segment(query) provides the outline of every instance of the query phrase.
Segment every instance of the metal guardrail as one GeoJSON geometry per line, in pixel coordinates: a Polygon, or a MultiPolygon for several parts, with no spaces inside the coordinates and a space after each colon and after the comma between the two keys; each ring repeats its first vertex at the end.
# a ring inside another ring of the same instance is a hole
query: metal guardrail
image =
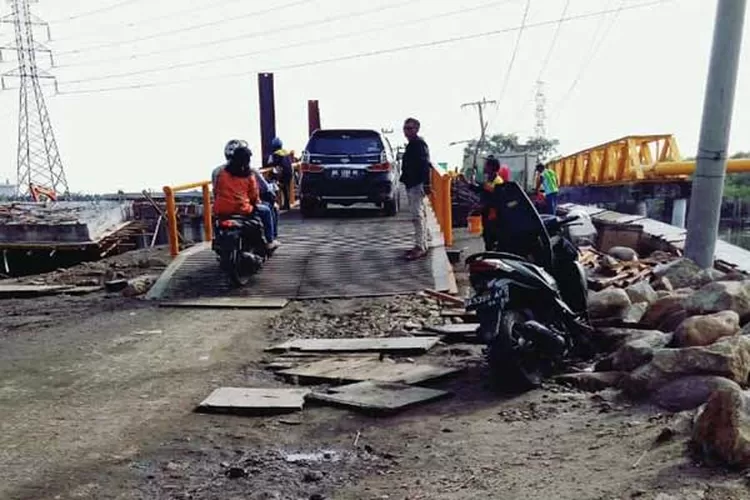
{"type": "Polygon", "coordinates": [[[431,192],[429,197],[444,238],[444,244],[447,248],[453,245],[452,219],[452,198],[451,194],[452,178],[450,172],[445,172],[432,168],[431,171],[431,192]]]}

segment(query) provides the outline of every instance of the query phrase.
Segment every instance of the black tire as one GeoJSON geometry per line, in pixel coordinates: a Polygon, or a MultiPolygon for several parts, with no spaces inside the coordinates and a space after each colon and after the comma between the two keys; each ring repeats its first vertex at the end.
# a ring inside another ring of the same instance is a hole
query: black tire
{"type": "Polygon", "coordinates": [[[308,200],[301,200],[300,205],[300,210],[303,217],[315,217],[317,210],[317,204],[308,200]]]}
{"type": "Polygon", "coordinates": [[[384,212],[386,216],[391,217],[396,216],[398,212],[399,207],[396,199],[391,199],[384,201],[383,206],[384,212]]]}
{"type": "Polygon", "coordinates": [[[491,386],[497,390],[510,393],[520,393],[535,389],[541,386],[544,370],[543,365],[533,352],[526,355],[518,349],[518,340],[513,332],[515,324],[528,320],[524,314],[518,311],[509,310],[504,312],[498,324],[497,334],[488,346],[487,359],[491,386]]]}

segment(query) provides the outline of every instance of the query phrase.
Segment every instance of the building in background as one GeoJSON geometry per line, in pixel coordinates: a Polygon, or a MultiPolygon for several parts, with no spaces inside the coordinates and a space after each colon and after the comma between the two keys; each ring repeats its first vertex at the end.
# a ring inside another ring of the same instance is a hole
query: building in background
{"type": "Polygon", "coordinates": [[[0,183],[0,198],[7,198],[14,197],[17,191],[15,184],[10,184],[10,182],[7,178],[4,183],[0,183]]]}

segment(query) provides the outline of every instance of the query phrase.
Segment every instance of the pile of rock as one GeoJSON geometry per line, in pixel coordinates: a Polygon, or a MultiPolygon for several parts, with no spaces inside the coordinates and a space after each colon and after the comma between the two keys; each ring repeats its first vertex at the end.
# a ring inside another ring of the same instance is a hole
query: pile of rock
{"type": "Polygon", "coordinates": [[[646,280],[623,288],[612,288],[590,293],[591,320],[627,324],[631,328],[599,328],[594,339],[605,355],[595,364],[593,372],[573,375],[569,380],[587,388],[601,389],[606,386],[615,386],[632,398],[649,401],[669,411],[678,412],[700,408],[695,419],[693,439],[700,450],[728,464],[750,466],[750,427],[746,427],[748,403],[742,389],[748,385],[750,373],[750,309],[750,279],[743,275],[728,275],[714,270],[704,271],[688,259],[681,259],[655,267],[653,280],[661,285],[659,291],[646,280]]]}

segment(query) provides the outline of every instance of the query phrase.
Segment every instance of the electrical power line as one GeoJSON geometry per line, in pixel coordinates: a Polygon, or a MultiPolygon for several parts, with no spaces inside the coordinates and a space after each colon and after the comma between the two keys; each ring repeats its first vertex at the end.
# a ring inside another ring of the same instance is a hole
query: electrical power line
{"type": "MultiPolygon", "coordinates": [[[[168,53],[181,52],[196,48],[204,48],[226,42],[254,39],[264,35],[271,35],[302,28],[310,28],[337,21],[345,20],[387,10],[398,8],[403,6],[401,0],[377,8],[337,15],[313,21],[278,27],[267,30],[248,33],[206,42],[198,42],[193,44],[141,52],[125,57],[128,61],[141,58],[145,58],[168,53]]],[[[275,50],[297,47],[336,39],[340,36],[331,36],[278,46],[273,49],[264,49],[218,58],[218,60],[229,60],[247,56],[265,53],[275,50]]],[[[106,58],[93,61],[56,65],[57,69],[72,67],[89,66],[110,63],[119,59],[106,58]]],[[[501,0],[482,5],[478,8],[483,8],[516,0],[501,0]]],[[[359,30],[354,32],[343,34],[341,38],[369,32],[373,30],[359,30]]],[[[456,12],[479,10],[475,7],[468,9],[462,9],[456,12]]],[[[402,25],[403,23],[391,24],[388,28],[402,25]]],[[[414,0],[416,2],[427,0],[414,0]]],[[[434,17],[442,17],[442,14],[434,17]]],[[[377,31],[384,29],[379,27],[377,31]]]]}
{"type": "MultiPolygon", "coordinates": [[[[154,22],[193,13],[204,10],[207,6],[193,7],[188,8],[141,19],[136,22],[129,22],[123,26],[129,28],[146,25],[154,22]]],[[[94,30],[82,32],[77,32],[74,36],[59,38],[55,38],[54,42],[73,40],[88,36],[92,34],[98,34],[109,29],[122,28],[123,23],[116,24],[100,25],[94,30]]],[[[225,0],[219,3],[223,9],[228,4],[243,2],[248,0],[225,0]]],[[[218,6],[214,0],[214,4],[210,7],[216,8],[218,6]]]]}
{"type": "Polygon", "coordinates": [[[499,107],[502,102],[510,80],[510,76],[517,56],[520,45],[520,42],[524,31],[527,25],[528,16],[531,4],[531,0],[527,0],[522,19],[510,61],[507,69],[505,73],[503,83],[498,100],[498,104],[495,109],[495,113],[493,117],[487,120],[487,127],[489,127],[490,122],[492,122],[499,112],[499,107]]]}
{"type": "Polygon", "coordinates": [[[164,65],[127,72],[99,76],[83,79],[62,81],[62,83],[73,84],[120,78],[124,76],[133,76],[206,65],[232,60],[241,59],[301,46],[307,47],[330,41],[338,41],[364,35],[375,32],[381,32],[387,30],[468,13],[508,3],[515,0],[498,0],[469,8],[464,8],[416,19],[406,20],[399,23],[390,23],[385,26],[379,26],[363,30],[359,30],[343,34],[305,40],[275,47],[262,49],[236,54],[194,61],[164,65]]]}
{"type": "Polygon", "coordinates": [[[127,44],[156,39],[199,29],[225,24],[230,21],[235,21],[250,18],[269,13],[278,12],[279,10],[297,6],[314,1],[315,0],[294,0],[294,1],[281,5],[258,10],[247,13],[234,16],[229,20],[225,18],[220,20],[200,23],[185,27],[159,32],[148,35],[125,40],[115,41],[84,48],[58,52],[60,55],[84,53],[127,44]]]}
{"type": "Polygon", "coordinates": [[[70,16],[56,19],[49,21],[50,23],[63,22],[67,22],[94,15],[114,10],[131,3],[141,1],[139,0],[123,0],[111,5],[94,9],[70,16]]]}
{"type": "MultiPolygon", "coordinates": [[[[603,31],[601,36],[594,44],[588,56],[584,61],[571,85],[566,93],[560,101],[555,114],[555,118],[559,115],[565,104],[572,95],[589,65],[595,58],[622,11],[626,9],[625,0],[619,0],[619,5],[611,17],[609,23],[603,31]]],[[[602,18],[602,24],[599,26],[603,26],[605,18],[602,18]]]]}
{"type": "Polygon", "coordinates": [[[544,73],[550,60],[555,48],[561,29],[562,24],[570,6],[571,0],[566,0],[565,4],[558,23],[556,27],[550,47],[543,61],[537,80],[542,81],[544,73]]]}
{"type": "MultiPolygon", "coordinates": [[[[437,40],[427,42],[365,52],[330,58],[278,66],[264,71],[277,71],[301,68],[396,53],[419,49],[451,44],[469,40],[479,39],[514,32],[520,30],[522,26],[512,27],[437,40]]],[[[176,85],[180,84],[231,78],[256,74],[259,71],[243,71],[238,72],[187,78],[162,82],[150,82],[110,87],[67,91],[62,91],[58,94],[65,95],[105,93],[123,90],[133,90],[176,85]]],[[[569,16],[562,21],[568,22],[604,16],[617,12],[618,9],[610,9],[569,16]]],[[[621,8],[624,10],[630,10],[646,8],[664,4],[675,0],[653,0],[621,8]]],[[[558,23],[559,19],[526,24],[523,29],[546,27],[558,23]]]]}

